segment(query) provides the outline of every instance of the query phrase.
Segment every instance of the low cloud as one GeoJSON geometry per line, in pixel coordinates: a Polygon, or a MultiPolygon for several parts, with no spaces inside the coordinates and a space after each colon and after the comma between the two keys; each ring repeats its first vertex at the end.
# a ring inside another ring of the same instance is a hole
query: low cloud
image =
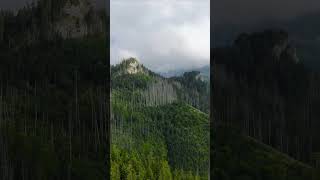
{"type": "Polygon", "coordinates": [[[185,0],[177,0],[147,1],[115,0],[111,2],[110,13],[111,27],[110,25],[111,35],[111,64],[117,63],[122,59],[121,56],[127,56],[131,55],[136,57],[145,65],[155,71],[165,71],[169,70],[202,66],[208,64],[210,60],[210,35],[209,0],[201,0],[197,1],[185,0]]]}

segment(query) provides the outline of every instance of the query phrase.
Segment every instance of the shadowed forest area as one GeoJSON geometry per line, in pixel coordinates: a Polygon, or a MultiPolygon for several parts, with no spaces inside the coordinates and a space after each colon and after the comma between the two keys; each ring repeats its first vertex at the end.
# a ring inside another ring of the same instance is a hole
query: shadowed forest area
{"type": "Polygon", "coordinates": [[[90,1],[82,0],[61,0],[55,1],[41,0],[30,4],[15,12],[4,10],[0,12],[0,130],[0,179],[12,180],[77,179],[106,179],[108,175],[107,163],[108,145],[108,131],[109,67],[107,49],[108,38],[105,31],[107,19],[104,11],[96,10],[90,5],[90,1]]]}
{"type": "Polygon", "coordinates": [[[297,56],[297,50],[289,39],[290,34],[282,30],[267,30],[260,32],[240,34],[231,46],[213,48],[214,60],[211,68],[214,98],[212,96],[213,118],[213,138],[211,150],[214,159],[212,170],[214,178],[221,179],[319,179],[319,139],[320,135],[318,131],[319,121],[319,73],[310,70],[305,67],[303,56],[297,56]]]}

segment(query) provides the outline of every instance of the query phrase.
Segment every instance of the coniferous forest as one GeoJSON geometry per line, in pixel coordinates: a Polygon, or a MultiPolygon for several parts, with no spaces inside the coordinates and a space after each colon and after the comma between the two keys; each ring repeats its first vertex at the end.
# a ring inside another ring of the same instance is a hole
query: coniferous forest
{"type": "Polygon", "coordinates": [[[68,180],[75,179],[80,180],[107,179],[108,171],[106,167],[108,151],[107,147],[108,135],[109,87],[107,55],[106,46],[108,41],[104,27],[107,19],[104,11],[100,12],[91,6],[89,1],[83,0],[61,0],[57,1],[45,0],[38,0],[15,12],[6,10],[0,11],[0,134],[0,179],[9,180],[27,180],[64,179],[68,180]],[[76,11],[80,9],[81,14],[75,14],[72,10],[76,11]]]}
{"type": "Polygon", "coordinates": [[[111,144],[112,148],[111,153],[111,179],[208,179],[209,169],[209,118],[208,114],[209,110],[209,82],[201,80],[198,72],[186,72],[182,77],[165,78],[149,70],[133,58],[123,60],[120,64],[111,66],[111,144]]]}

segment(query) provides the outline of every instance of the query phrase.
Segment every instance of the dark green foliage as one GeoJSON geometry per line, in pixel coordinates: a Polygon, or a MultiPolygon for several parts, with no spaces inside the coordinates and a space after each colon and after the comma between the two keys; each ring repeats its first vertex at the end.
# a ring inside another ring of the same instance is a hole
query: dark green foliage
{"type": "Polygon", "coordinates": [[[209,113],[209,100],[208,102],[209,96],[209,92],[210,92],[209,88],[209,84],[200,73],[200,72],[196,71],[192,71],[190,72],[186,72],[180,77],[176,77],[170,78],[175,81],[179,82],[183,85],[181,91],[183,92],[179,93],[179,95],[182,100],[187,102],[188,103],[204,112],[209,113]]]}
{"type": "Polygon", "coordinates": [[[190,71],[192,72],[187,72],[183,74],[184,75],[180,77],[176,77],[172,78],[174,79],[181,82],[183,84],[188,88],[196,88],[196,90],[201,92],[206,90],[207,83],[203,81],[199,80],[200,76],[200,72],[196,71],[190,71]]]}
{"type": "MultiPolygon", "coordinates": [[[[167,179],[164,177],[172,177],[170,168],[166,159],[165,154],[162,155],[152,151],[154,150],[153,144],[145,143],[139,145],[142,147],[136,147],[139,149],[133,149],[129,151],[123,149],[119,149],[119,148],[113,144],[111,154],[111,165],[112,163],[111,171],[111,175],[112,179],[119,179],[119,177],[122,179],[167,179]]],[[[164,152],[156,152],[158,153],[166,153],[164,152]]],[[[171,179],[173,178],[168,178],[171,179]]]]}
{"type": "MultiPolygon", "coordinates": [[[[126,138],[130,133],[132,127],[128,126],[123,127],[123,134],[112,133],[115,137],[113,143],[116,148],[121,148],[130,147],[129,150],[124,150],[124,152],[129,151],[129,152],[136,151],[141,154],[142,159],[147,156],[149,151],[161,151],[153,153],[152,158],[161,158],[156,162],[157,170],[152,170],[152,174],[156,174],[156,177],[172,175],[173,171],[169,169],[184,169],[184,171],[190,170],[194,173],[198,172],[203,176],[207,175],[209,152],[208,146],[209,138],[208,116],[196,109],[184,104],[174,104],[165,106],[144,108],[139,110],[135,109],[135,112],[131,112],[127,109],[122,109],[123,117],[127,116],[128,120],[125,124],[130,125],[130,116],[134,124],[132,139],[126,138]],[[161,176],[158,171],[166,171],[161,176]],[[167,164],[169,160],[170,168],[167,164]],[[151,121],[147,121],[147,119],[151,119],[151,121]],[[148,144],[141,145],[146,142],[148,144]],[[162,165],[158,163],[162,161],[162,165]]],[[[148,166],[152,166],[148,160],[146,166],[141,168],[144,171],[148,171],[148,166]]],[[[115,166],[118,166],[119,162],[115,160],[115,166]]],[[[115,173],[119,170],[114,169],[115,173]]]]}
{"type": "Polygon", "coordinates": [[[158,123],[157,127],[161,127],[167,144],[168,150],[169,161],[171,165],[175,168],[181,168],[185,170],[190,170],[194,172],[201,171],[200,173],[205,175],[206,171],[207,172],[209,152],[208,146],[209,142],[209,136],[208,115],[203,113],[196,109],[188,105],[184,104],[171,104],[163,107],[155,108],[150,115],[154,115],[158,123]]]}
{"type": "Polygon", "coordinates": [[[137,74],[132,74],[134,75],[128,74],[124,75],[115,77],[112,78],[112,85],[111,83],[112,88],[117,89],[122,89],[130,91],[132,91],[135,89],[146,89],[149,82],[150,81],[152,80],[152,77],[149,76],[141,73],[137,74]]]}

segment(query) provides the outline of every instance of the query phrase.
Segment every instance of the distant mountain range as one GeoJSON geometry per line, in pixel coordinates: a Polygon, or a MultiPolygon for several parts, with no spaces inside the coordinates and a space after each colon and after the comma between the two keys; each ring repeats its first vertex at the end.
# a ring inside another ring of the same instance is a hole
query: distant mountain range
{"type": "Polygon", "coordinates": [[[185,72],[196,71],[200,72],[200,73],[204,78],[205,76],[205,79],[209,80],[210,76],[210,66],[208,65],[206,65],[198,68],[182,69],[178,69],[172,70],[165,72],[159,72],[159,74],[163,75],[161,76],[167,77],[182,76],[185,72]]]}

